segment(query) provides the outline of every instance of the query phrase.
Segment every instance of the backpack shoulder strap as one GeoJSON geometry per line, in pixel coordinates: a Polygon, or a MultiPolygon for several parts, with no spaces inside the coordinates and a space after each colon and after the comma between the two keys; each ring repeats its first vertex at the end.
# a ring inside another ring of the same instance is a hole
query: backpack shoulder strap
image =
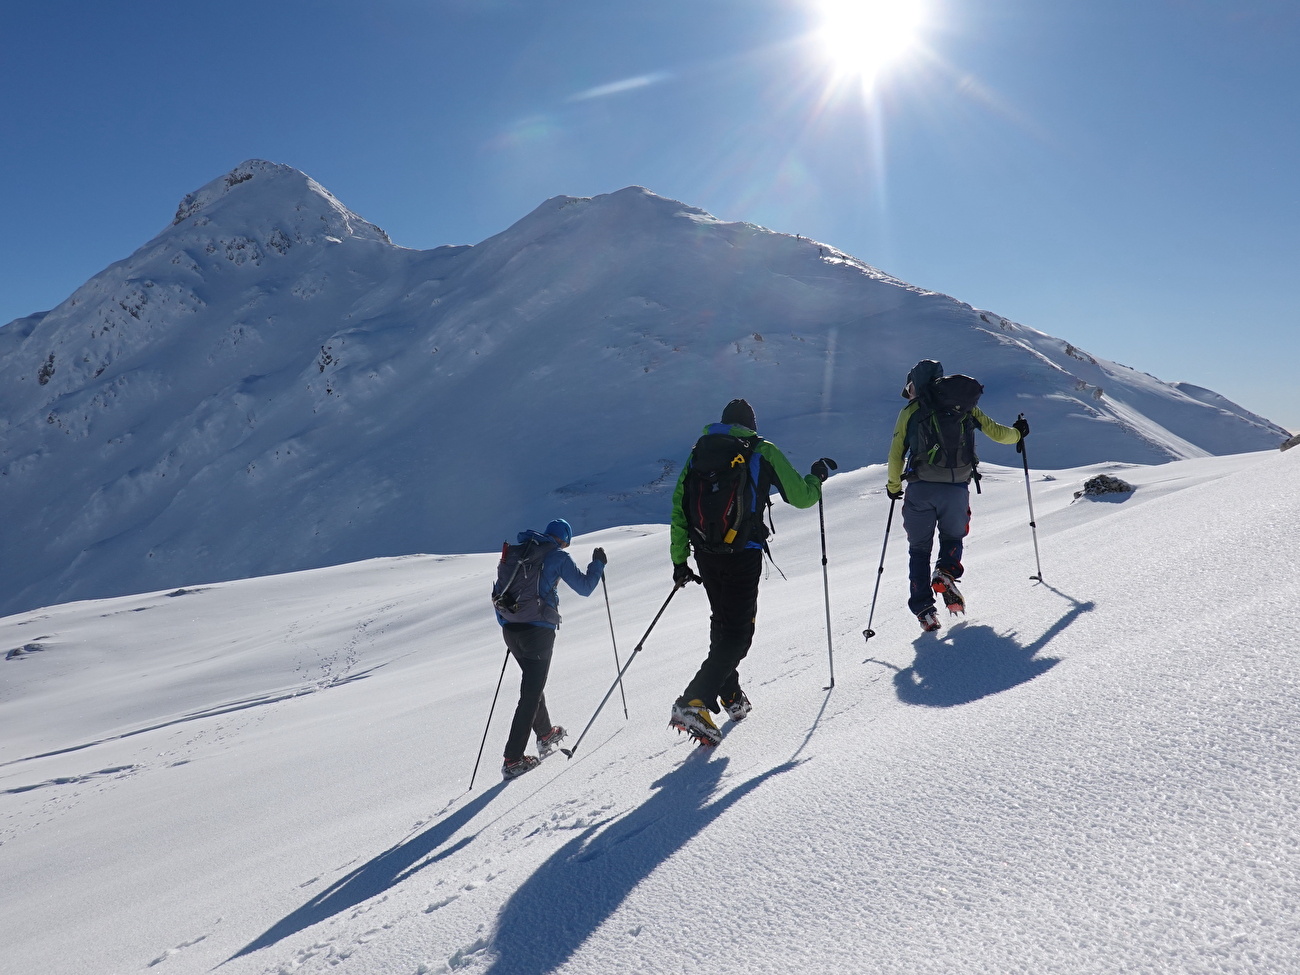
{"type": "MultiPolygon", "coordinates": [[[[501,590],[501,595],[509,590],[518,574],[520,567],[529,553],[530,547],[535,544],[535,540],[530,538],[527,542],[523,543],[524,548],[516,562],[513,570],[509,578],[501,590]]],[[[510,547],[507,541],[503,546],[502,563],[506,561],[508,552],[510,547]]]]}

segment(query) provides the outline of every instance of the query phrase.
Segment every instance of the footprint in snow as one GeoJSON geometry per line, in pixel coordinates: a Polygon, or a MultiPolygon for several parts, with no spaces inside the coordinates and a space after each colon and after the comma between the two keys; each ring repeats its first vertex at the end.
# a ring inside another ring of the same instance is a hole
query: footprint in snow
{"type": "Polygon", "coordinates": [[[199,937],[191,941],[183,943],[173,948],[165,950],[160,956],[149,962],[149,967],[155,966],[163,962],[187,948],[198,944],[206,939],[207,935],[200,935],[199,937]]]}
{"type": "Polygon", "coordinates": [[[472,956],[480,953],[488,947],[487,939],[480,938],[469,945],[456,951],[448,958],[447,967],[452,970],[464,967],[469,964],[472,956]]]}

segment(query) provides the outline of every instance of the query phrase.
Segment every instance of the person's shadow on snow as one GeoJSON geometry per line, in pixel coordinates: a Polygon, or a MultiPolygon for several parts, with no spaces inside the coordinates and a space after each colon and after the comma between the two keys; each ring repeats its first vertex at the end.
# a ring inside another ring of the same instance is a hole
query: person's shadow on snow
{"type": "Polygon", "coordinates": [[[920,706],[949,707],[963,704],[1010,689],[1040,676],[1059,662],[1058,658],[1038,656],[1039,652],[1077,618],[1095,607],[1093,602],[1079,602],[1051,589],[1072,603],[1072,608],[1035,641],[1021,646],[1014,633],[1001,635],[988,625],[959,622],[942,637],[924,633],[915,640],[916,654],[912,665],[897,672],[893,680],[900,701],[920,706]]]}
{"type": "MultiPolygon", "coordinates": [[[[802,764],[792,760],[745,781],[710,803],[709,798],[720,783],[729,760],[697,752],[652,785],[654,796],[620,819],[587,827],[536,869],[503,906],[489,947],[495,958],[486,975],[543,975],[563,965],[612,914],[638,884],[731,806],[773,777],[802,764]]],[[[682,910],[696,910],[699,903],[682,903],[682,910]]]]}
{"type": "Polygon", "coordinates": [[[278,922],[227,960],[232,960],[266,947],[380,894],[425,867],[467,846],[478,834],[470,834],[445,849],[439,850],[460,828],[468,823],[502,791],[506,783],[500,782],[418,835],[398,843],[339,880],[278,922]]]}

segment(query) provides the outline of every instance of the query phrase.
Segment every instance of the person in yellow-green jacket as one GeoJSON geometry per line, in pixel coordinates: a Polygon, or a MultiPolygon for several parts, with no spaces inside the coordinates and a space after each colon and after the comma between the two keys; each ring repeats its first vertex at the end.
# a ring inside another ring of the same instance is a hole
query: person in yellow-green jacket
{"type": "Polygon", "coordinates": [[[711,607],[710,644],[707,657],[672,708],[670,726],[692,735],[701,745],[718,745],[722,735],[710,715],[720,713],[719,700],[733,722],[743,720],[752,707],[741,687],[737,668],[749,651],[755,631],[759,581],[769,532],[762,518],[775,486],[785,501],[799,508],[812,507],[821,497],[821,485],[835,464],[824,457],[813,465],[812,473],[800,476],[778,448],[757,434],[754,410],[743,398],[728,402],[718,423],[706,426],[681,471],[673,497],[670,538],[674,583],[679,587],[693,581],[703,583],[711,607]],[[687,559],[694,550],[698,576],[690,567],[687,559]]]}
{"type": "Polygon", "coordinates": [[[978,488],[978,459],[974,446],[975,428],[1000,444],[1018,444],[1030,431],[1023,415],[1011,426],[1002,426],[975,406],[984,387],[968,376],[943,376],[943,366],[936,360],[921,360],[909,373],[902,394],[909,401],[899,414],[890,447],[886,491],[892,502],[903,498],[903,523],[909,546],[909,610],[915,614],[924,632],[940,629],[934,595],[940,594],[951,614],[965,613],[965,600],[957,585],[964,572],[962,561],[964,541],[970,527],[969,482],[974,479],[978,488]],[[931,572],[931,558],[937,529],[940,550],[931,572]],[[902,482],[908,482],[905,496],[902,482]]]}

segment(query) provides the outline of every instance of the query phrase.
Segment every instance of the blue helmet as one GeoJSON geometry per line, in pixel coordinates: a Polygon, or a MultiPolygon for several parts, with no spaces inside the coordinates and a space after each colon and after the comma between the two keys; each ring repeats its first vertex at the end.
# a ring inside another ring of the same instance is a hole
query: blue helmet
{"type": "Polygon", "coordinates": [[[572,528],[566,520],[562,519],[557,519],[549,522],[545,529],[545,534],[558,538],[565,545],[570,544],[573,533],[572,528]]]}

